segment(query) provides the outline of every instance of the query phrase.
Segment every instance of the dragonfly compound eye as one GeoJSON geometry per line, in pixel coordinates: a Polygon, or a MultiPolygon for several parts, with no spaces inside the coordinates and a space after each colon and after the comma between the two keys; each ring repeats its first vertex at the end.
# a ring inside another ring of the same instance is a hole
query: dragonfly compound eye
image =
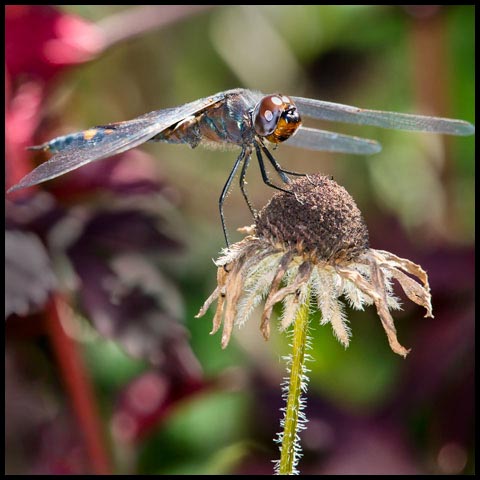
{"type": "Polygon", "coordinates": [[[291,99],[283,94],[265,96],[255,107],[253,114],[254,127],[257,134],[273,143],[279,143],[288,139],[297,129],[301,124],[301,118],[295,105],[291,99]]]}

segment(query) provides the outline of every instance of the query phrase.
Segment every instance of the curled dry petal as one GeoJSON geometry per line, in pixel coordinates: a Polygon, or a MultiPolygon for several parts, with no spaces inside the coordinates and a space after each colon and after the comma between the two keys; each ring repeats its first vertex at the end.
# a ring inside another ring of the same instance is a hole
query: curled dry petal
{"type": "Polygon", "coordinates": [[[264,313],[262,316],[261,332],[267,340],[268,338],[269,331],[268,320],[274,305],[284,299],[287,295],[296,293],[299,288],[309,280],[313,266],[311,262],[305,261],[300,266],[293,282],[278,290],[272,294],[273,290],[271,292],[265,303],[264,313]]]}
{"type": "Polygon", "coordinates": [[[294,321],[296,317],[298,310],[301,305],[305,304],[310,293],[309,289],[307,284],[303,284],[294,294],[288,295],[284,298],[283,303],[283,310],[281,322],[280,331],[285,331],[294,321]]]}
{"type": "Polygon", "coordinates": [[[390,272],[392,276],[399,282],[408,298],[417,304],[424,307],[427,311],[425,317],[433,317],[432,311],[430,290],[427,273],[419,266],[407,259],[401,258],[387,251],[377,250],[372,249],[369,253],[374,258],[384,267],[390,272]],[[400,268],[408,273],[417,277],[423,283],[423,287],[417,282],[400,270],[400,268]]]}
{"type": "Polygon", "coordinates": [[[347,267],[337,267],[338,273],[343,277],[350,280],[364,293],[373,299],[374,302],[387,336],[390,346],[394,352],[402,356],[406,357],[409,351],[402,346],[398,341],[396,334],[396,330],[394,326],[393,320],[388,310],[388,307],[385,300],[381,294],[377,292],[374,286],[355,270],[347,267]]]}
{"type": "Polygon", "coordinates": [[[244,279],[242,275],[242,268],[243,266],[241,262],[236,262],[233,266],[232,270],[228,273],[225,288],[225,303],[224,324],[221,343],[223,350],[228,345],[236,316],[238,302],[243,290],[244,279]]]}
{"type": "Polygon", "coordinates": [[[220,291],[220,287],[218,285],[209,297],[208,297],[195,317],[195,318],[199,318],[203,316],[206,312],[210,306],[219,296],[220,291]]]}
{"type": "Polygon", "coordinates": [[[404,259],[393,254],[387,251],[370,249],[370,253],[375,256],[381,260],[382,258],[390,263],[391,266],[395,266],[403,269],[420,279],[424,286],[427,291],[430,291],[427,273],[418,265],[408,259],[404,259]],[[379,257],[380,254],[383,257],[379,257]]]}
{"type": "Polygon", "coordinates": [[[271,299],[279,289],[282,280],[293,256],[294,256],[294,252],[290,251],[287,251],[282,258],[278,267],[274,278],[270,287],[269,295],[268,295],[265,306],[262,316],[260,328],[265,339],[268,340],[269,336],[269,321],[273,307],[274,303],[271,303],[271,299]]]}
{"type": "Polygon", "coordinates": [[[226,299],[226,288],[227,270],[223,267],[219,267],[217,271],[217,278],[219,295],[217,307],[215,315],[213,321],[213,327],[210,333],[213,334],[218,330],[220,326],[222,321],[224,304],[226,299]]]}
{"type": "Polygon", "coordinates": [[[391,269],[392,277],[396,279],[400,284],[405,293],[408,297],[412,301],[417,304],[424,307],[427,311],[424,317],[431,317],[433,318],[431,302],[431,296],[428,290],[424,288],[417,282],[406,275],[398,269],[391,269]]]}

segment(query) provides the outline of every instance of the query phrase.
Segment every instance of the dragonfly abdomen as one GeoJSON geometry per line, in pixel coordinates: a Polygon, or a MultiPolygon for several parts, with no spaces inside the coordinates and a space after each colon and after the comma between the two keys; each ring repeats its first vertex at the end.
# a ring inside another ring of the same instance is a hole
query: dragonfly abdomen
{"type": "Polygon", "coordinates": [[[43,144],[37,146],[27,147],[31,150],[44,150],[53,153],[57,153],[69,149],[73,149],[87,146],[94,146],[107,136],[115,131],[111,126],[101,126],[82,131],[57,137],[43,144]]]}

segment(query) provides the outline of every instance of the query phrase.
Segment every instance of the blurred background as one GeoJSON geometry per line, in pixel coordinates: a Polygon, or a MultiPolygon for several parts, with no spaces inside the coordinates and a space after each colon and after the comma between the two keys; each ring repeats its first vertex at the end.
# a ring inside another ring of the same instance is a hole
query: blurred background
{"type": "MultiPolygon", "coordinates": [[[[227,350],[221,351],[219,334],[210,337],[212,311],[200,320],[193,317],[217,283],[213,259],[225,245],[218,215],[218,198],[236,154],[157,143],[104,160],[41,185],[6,196],[6,474],[112,473],[127,474],[271,474],[279,452],[273,440],[280,427],[281,389],[288,338],[275,332],[268,343],[259,335],[257,315],[235,333],[227,350]]],[[[62,134],[135,117],[149,111],[174,106],[235,87],[321,99],[368,108],[451,117],[474,122],[474,6],[6,6],[6,185],[7,189],[46,157],[24,149],[62,134]]],[[[350,348],[345,351],[315,313],[312,318],[312,358],[307,407],[308,429],[302,433],[303,457],[298,468],[304,474],[473,474],[474,462],[474,137],[450,137],[317,122],[315,126],[381,141],[384,151],[368,158],[279,147],[275,155],[285,169],[330,174],[353,195],[369,226],[372,248],[386,250],[420,264],[429,273],[435,319],[423,318],[423,311],[403,297],[405,310],[394,313],[400,342],[413,350],[406,360],[391,352],[373,307],[358,313],[347,308],[353,334],[350,348]]],[[[242,238],[235,229],[253,222],[236,184],[224,207],[231,240],[242,238]]],[[[259,209],[274,192],[264,185],[254,163],[248,174],[249,196],[259,209]]]]}

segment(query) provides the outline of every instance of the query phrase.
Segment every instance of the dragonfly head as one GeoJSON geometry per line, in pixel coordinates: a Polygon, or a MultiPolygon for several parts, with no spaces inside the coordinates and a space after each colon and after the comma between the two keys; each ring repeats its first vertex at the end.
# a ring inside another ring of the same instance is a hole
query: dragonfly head
{"type": "Polygon", "coordinates": [[[279,143],[284,141],[294,134],[297,129],[301,124],[301,119],[299,113],[295,104],[288,96],[277,94],[263,97],[254,108],[252,116],[255,132],[260,136],[265,138],[272,143],[279,143]]]}

